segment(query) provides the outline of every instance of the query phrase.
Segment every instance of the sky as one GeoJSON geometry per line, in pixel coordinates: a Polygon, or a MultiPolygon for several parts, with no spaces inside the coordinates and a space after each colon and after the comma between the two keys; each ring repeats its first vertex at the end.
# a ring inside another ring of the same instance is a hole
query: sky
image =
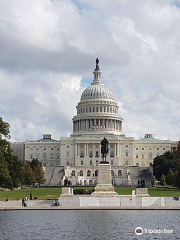
{"type": "Polygon", "coordinates": [[[93,79],[93,71],[95,67],[95,58],[99,57],[103,83],[112,90],[119,106],[119,115],[123,117],[123,131],[127,136],[138,139],[148,133],[152,133],[154,137],[161,139],[180,140],[180,134],[180,1],[174,0],[72,0],[0,0],[0,116],[10,124],[11,141],[17,141],[36,140],[42,138],[43,133],[50,133],[54,139],[69,136],[72,132],[72,118],[76,113],[76,106],[84,89],[89,86],[93,79]]]}

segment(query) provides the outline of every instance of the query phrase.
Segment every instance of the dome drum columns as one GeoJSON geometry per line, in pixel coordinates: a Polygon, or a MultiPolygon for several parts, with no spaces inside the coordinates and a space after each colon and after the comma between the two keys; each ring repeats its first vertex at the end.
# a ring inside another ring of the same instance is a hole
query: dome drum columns
{"type": "Polygon", "coordinates": [[[73,132],[85,131],[102,130],[102,131],[105,130],[105,131],[107,130],[122,131],[122,121],[118,120],[110,119],[103,119],[100,118],[96,119],[89,119],[77,120],[73,121],[73,132]]]}

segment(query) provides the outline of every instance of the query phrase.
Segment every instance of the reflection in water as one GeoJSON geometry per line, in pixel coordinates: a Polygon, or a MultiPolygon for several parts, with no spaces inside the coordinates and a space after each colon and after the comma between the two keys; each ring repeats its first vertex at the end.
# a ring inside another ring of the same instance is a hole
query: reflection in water
{"type": "Polygon", "coordinates": [[[179,211],[167,211],[163,210],[159,211],[131,210],[88,210],[90,211],[82,210],[44,210],[20,211],[0,211],[0,239],[3,240],[5,239],[10,240],[17,239],[19,240],[24,239],[33,240],[38,239],[47,240],[51,239],[54,240],[59,239],[76,240],[88,240],[92,239],[96,240],[111,239],[148,239],[180,239],[180,216],[179,211]],[[138,237],[134,232],[136,227],[140,227],[150,229],[173,229],[173,234],[144,234],[138,237]]]}

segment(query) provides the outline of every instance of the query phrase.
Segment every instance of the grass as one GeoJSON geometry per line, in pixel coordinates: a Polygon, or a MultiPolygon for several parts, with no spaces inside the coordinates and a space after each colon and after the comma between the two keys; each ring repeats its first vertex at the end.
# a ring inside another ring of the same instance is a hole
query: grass
{"type": "Polygon", "coordinates": [[[22,198],[27,196],[29,199],[30,195],[30,192],[32,192],[33,197],[36,196],[38,197],[38,200],[51,199],[58,198],[60,196],[61,192],[61,188],[55,187],[51,187],[53,188],[38,188],[20,189],[12,191],[1,191],[0,194],[0,200],[5,200],[5,198],[8,198],[9,200],[22,199],[22,198]]]}
{"type": "MultiPolygon", "coordinates": [[[[48,188],[38,188],[22,189],[11,191],[1,191],[0,194],[0,200],[5,200],[5,198],[8,198],[9,200],[22,199],[22,198],[27,196],[29,199],[29,195],[32,190],[33,197],[36,196],[37,196],[39,200],[50,199],[58,198],[60,196],[61,192],[61,188],[59,187],[50,187],[48,188]]],[[[156,188],[149,188],[149,192],[150,196],[155,197],[165,197],[163,196],[170,197],[180,197],[180,189],[174,189],[156,188]]],[[[131,195],[133,189],[134,191],[135,189],[134,187],[115,187],[115,191],[120,195],[131,195]]],[[[92,187],[74,187],[73,189],[83,188],[84,189],[88,190],[95,189],[92,187]]]]}

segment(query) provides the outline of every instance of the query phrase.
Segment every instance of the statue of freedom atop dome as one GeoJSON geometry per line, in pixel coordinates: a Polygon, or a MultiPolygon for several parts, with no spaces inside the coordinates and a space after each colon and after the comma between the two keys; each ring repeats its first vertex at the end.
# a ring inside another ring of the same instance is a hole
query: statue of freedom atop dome
{"type": "Polygon", "coordinates": [[[106,161],[106,157],[109,150],[108,145],[109,144],[108,140],[104,137],[104,138],[101,142],[101,152],[103,160],[100,162],[101,164],[104,163],[105,164],[106,163],[110,163],[106,161]]]}
{"type": "Polygon", "coordinates": [[[96,69],[94,70],[100,70],[99,67],[99,60],[97,56],[96,61],[96,69]]]}

